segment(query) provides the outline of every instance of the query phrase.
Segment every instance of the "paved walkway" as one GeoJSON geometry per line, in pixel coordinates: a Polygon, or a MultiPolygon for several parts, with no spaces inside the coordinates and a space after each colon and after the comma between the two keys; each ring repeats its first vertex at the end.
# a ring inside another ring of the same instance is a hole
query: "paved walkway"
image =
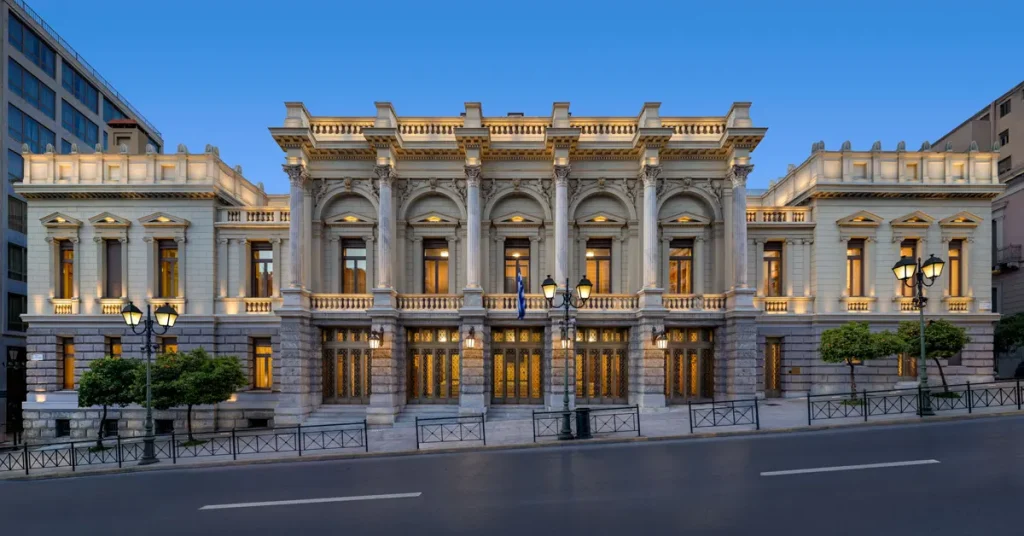
{"type": "MultiPolygon", "coordinates": [[[[816,420],[808,427],[806,398],[761,400],[758,404],[760,431],[807,429],[864,424],[863,416],[816,420]]],[[[342,457],[347,456],[357,457],[384,453],[411,454],[417,451],[416,428],[411,422],[387,428],[370,428],[368,432],[369,452],[358,442],[353,447],[315,450],[306,446],[302,458],[342,457]]],[[[670,408],[640,411],[640,435],[645,438],[680,437],[751,431],[755,429],[754,423],[731,426],[701,427],[690,430],[690,417],[687,406],[675,406],[670,408]]],[[[530,416],[527,412],[524,418],[492,419],[486,422],[485,431],[487,447],[535,444],[530,416]]],[[[296,451],[237,454],[237,461],[232,459],[229,447],[209,449],[219,454],[199,457],[179,457],[173,465],[185,467],[294,459],[300,457],[296,451]]],[[[479,425],[470,425],[463,431],[469,440],[421,444],[418,450],[424,452],[443,450],[481,448],[484,441],[473,439],[480,437],[479,425]]],[[[913,413],[871,416],[867,422],[914,422],[922,419],[913,413]]],[[[73,473],[107,472],[118,469],[116,462],[84,465],[79,462],[73,473]]],[[[638,436],[630,420],[622,432],[595,435],[600,439],[627,440],[638,436]]],[[[3,466],[4,452],[0,448],[0,479],[24,478],[24,469],[10,470],[3,466]]],[[[34,463],[29,475],[47,475],[72,474],[71,467],[36,469],[34,463]]],[[[994,414],[1017,411],[1015,405],[974,409],[975,414],[994,414]]],[[[310,432],[330,434],[341,430],[330,427],[302,427],[307,444],[311,442],[310,432]]],[[[968,415],[968,410],[941,411],[942,416],[968,415]]],[[[295,429],[283,429],[278,439],[283,442],[290,433],[293,442],[295,429]]],[[[537,438],[536,444],[559,443],[555,437],[537,438]]],[[[68,452],[67,444],[52,446],[53,452],[68,452]]],[[[134,462],[124,462],[124,470],[138,470],[134,462]]],[[[254,432],[238,431],[238,437],[242,438],[254,432]]],[[[171,466],[170,459],[161,461],[160,467],[171,466]]],[[[549,432],[557,432],[557,424],[550,424],[549,432]]],[[[226,445],[230,437],[228,432],[222,436],[226,445]]],[[[267,430],[255,433],[270,434],[267,430]]],[[[421,429],[420,433],[426,436],[427,432],[421,429]]],[[[633,418],[624,414],[625,419],[633,418]]]]}

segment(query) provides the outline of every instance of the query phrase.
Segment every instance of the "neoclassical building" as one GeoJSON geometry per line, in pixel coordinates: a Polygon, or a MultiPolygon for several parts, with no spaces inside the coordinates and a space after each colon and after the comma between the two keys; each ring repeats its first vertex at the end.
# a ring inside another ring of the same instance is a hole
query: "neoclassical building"
{"type": "MultiPolygon", "coordinates": [[[[929,292],[928,316],[948,318],[968,328],[973,342],[944,367],[952,381],[992,378],[990,282],[991,202],[1004,188],[997,179],[995,153],[908,151],[902,141],[894,150],[853,150],[848,142],[835,152],[816,142],[808,159],[763,191],[747,190],[753,152],[767,131],[751,120],[749,103],[737,103],[719,117],[661,117],[658,103],[645,103],[635,117],[574,117],[568,103],[554,103],[550,116],[486,116],[478,102],[453,117],[403,117],[384,102],[368,117],[313,117],[301,103],[287,103],[283,126],[269,129],[285,156],[289,194],[269,194],[220,161],[216,147],[158,155],[140,142],[104,154],[25,154],[24,182],[15,187],[29,202],[29,399],[24,406],[29,438],[98,427],[95,414],[77,410],[76,382],[91,360],[110,354],[137,355],[140,339],[127,331],[118,313],[124,303],[173,305],[182,316],[159,344],[166,350],[200,347],[242,358],[252,386],[202,415],[200,426],[240,426],[269,420],[278,426],[349,414],[383,426],[417,413],[477,413],[502,408],[561,407],[567,351],[573,405],[634,404],[651,409],[696,400],[834,392],[848,385],[845,369],[820,362],[816,345],[822,330],[853,320],[867,320],[880,330],[917,317],[907,292],[890,271],[901,255],[941,256],[948,267],[929,292]],[[573,287],[584,275],[594,284],[593,296],[572,317],[568,341],[562,341],[562,311],[549,309],[540,288],[546,276],[573,287]],[[516,319],[516,271],[522,274],[527,294],[525,320],[516,319]]],[[[915,363],[897,356],[861,365],[858,384],[887,389],[916,378],[915,363]]],[[[141,428],[138,409],[120,411],[120,428],[141,428]]],[[[164,430],[178,417],[165,413],[164,430]]]]}

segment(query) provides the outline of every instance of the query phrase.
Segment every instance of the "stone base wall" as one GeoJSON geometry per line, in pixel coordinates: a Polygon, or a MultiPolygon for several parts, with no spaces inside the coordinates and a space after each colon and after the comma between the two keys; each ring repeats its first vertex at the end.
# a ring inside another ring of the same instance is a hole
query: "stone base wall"
{"type": "MultiPolygon", "coordinates": [[[[31,443],[67,440],[84,440],[95,439],[101,425],[102,408],[80,408],[78,409],[33,409],[24,411],[24,441],[31,443]],[[57,437],[57,420],[66,419],[70,421],[70,435],[65,437],[57,437]]],[[[220,431],[249,428],[251,419],[267,419],[269,427],[275,425],[273,409],[230,409],[202,408],[192,410],[192,426],[195,433],[220,431]]],[[[107,420],[118,420],[118,434],[123,437],[144,436],[145,408],[127,408],[125,409],[108,409],[107,420]]],[[[186,409],[174,409],[163,411],[153,411],[154,420],[174,420],[173,428],[175,433],[182,434],[187,432],[186,409]]]]}

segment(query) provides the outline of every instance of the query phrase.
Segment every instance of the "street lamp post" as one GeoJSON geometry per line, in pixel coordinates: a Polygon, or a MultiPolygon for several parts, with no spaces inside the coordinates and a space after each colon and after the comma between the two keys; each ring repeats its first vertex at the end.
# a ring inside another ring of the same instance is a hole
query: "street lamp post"
{"type": "Polygon", "coordinates": [[[541,286],[550,308],[564,308],[564,319],[561,334],[562,347],[565,354],[563,406],[563,418],[562,427],[557,439],[564,440],[573,439],[570,422],[569,393],[569,356],[572,344],[569,338],[569,314],[570,308],[582,308],[590,297],[593,285],[586,276],[581,279],[576,288],[575,298],[569,286],[569,278],[566,279],[565,293],[562,297],[561,303],[554,305],[554,296],[558,286],[549,274],[541,286]]]}
{"type": "Polygon", "coordinates": [[[157,308],[154,321],[151,305],[147,304],[146,317],[144,321],[141,312],[130,300],[124,307],[121,312],[126,323],[135,334],[145,336],[143,349],[146,353],[146,415],[144,427],[144,445],[143,454],[139,461],[139,465],[150,465],[158,462],[155,453],[152,411],[151,366],[153,352],[155,348],[155,344],[152,340],[156,324],[162,328],[160,335],[165,334],[176,321],[178,314],[173,307],[166,303],[157,308]]]}
{"type": "Polygon", "coordinates": [[[893,266],[893,271],[898,280],[914,290],[912,305],[919,310],[919,318],[920,322],[919,335],[920,345],[918,367],[920,381],[919,385],[921,391],[920,412],[922,416],[934,415],[931,405],[927,371],[924,310],[929,298],[923,295],[924,287],[931,287],[942,272],[944,265],[944,261],[933,254],[928,259],[922,263],[921,259],[904,256],[893,266]]]}

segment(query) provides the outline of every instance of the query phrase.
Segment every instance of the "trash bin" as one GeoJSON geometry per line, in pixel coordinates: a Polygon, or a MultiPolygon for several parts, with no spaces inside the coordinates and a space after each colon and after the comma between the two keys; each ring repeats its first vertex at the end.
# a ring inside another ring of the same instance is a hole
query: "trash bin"
{"type": "Polygon", "coordinates": [[[575,411],[576,417],[576,439],[592,439],[590,423],[590,408],[585,408],[577,407],[575,411]]]}

